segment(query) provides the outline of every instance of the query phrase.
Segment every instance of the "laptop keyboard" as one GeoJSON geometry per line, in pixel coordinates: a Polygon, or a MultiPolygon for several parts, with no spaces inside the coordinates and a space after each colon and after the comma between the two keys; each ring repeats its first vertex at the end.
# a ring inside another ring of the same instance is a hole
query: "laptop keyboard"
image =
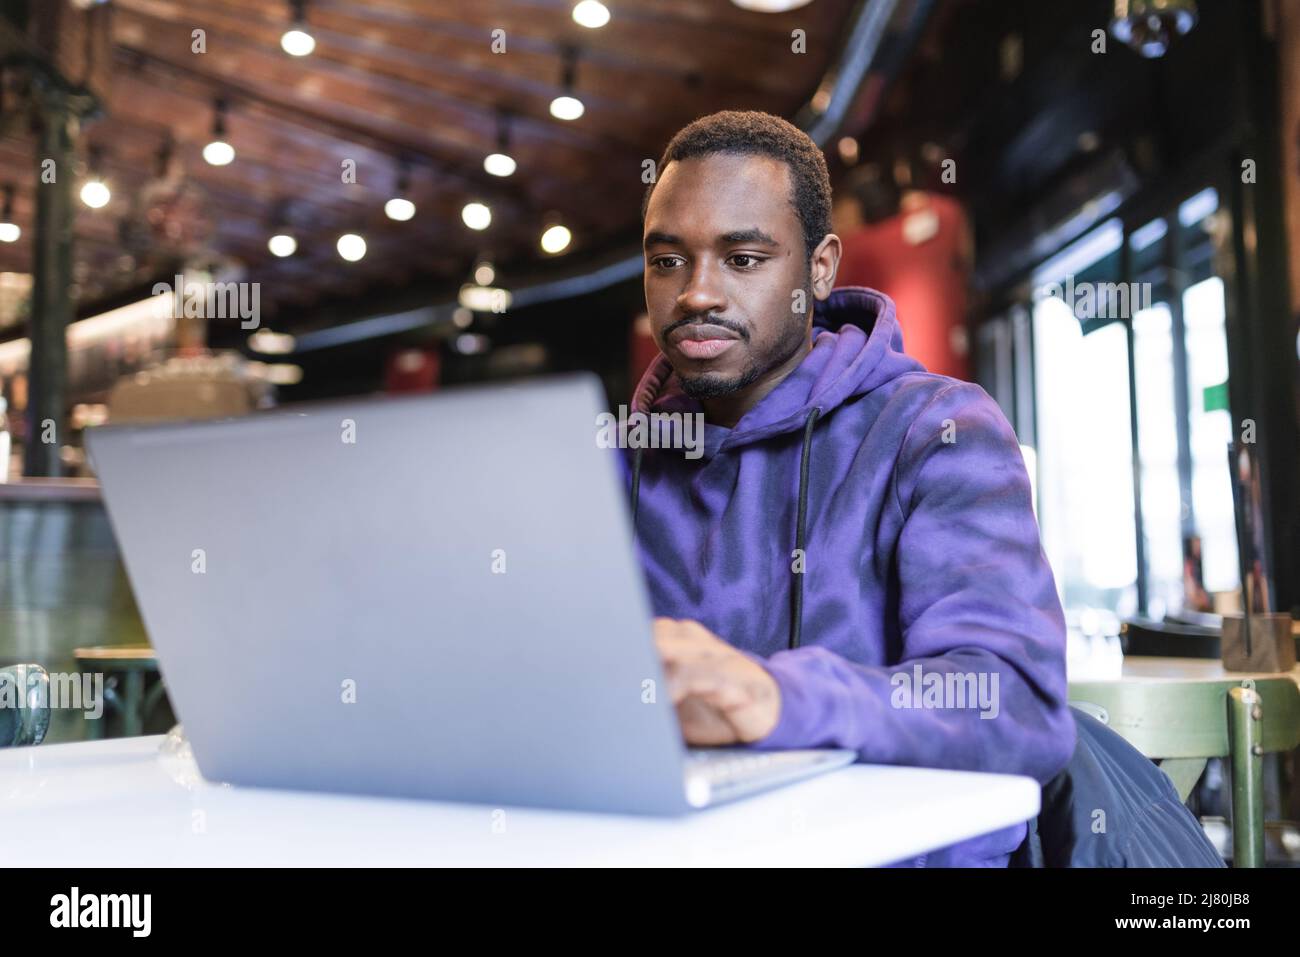
{"type": "Polygon", "coordinates": [[[689,749],[686,767],[690,773],[701,776],[712,785],[716,786],[773,775],[795,768],[807,767],[819,763],[818,759],[827,757],[811,751],[757,752],[740,749],[689,749]]]}
{"type": "Polygon", "coordinates": [[[849,764],[856,758],[856,753],[847,750],[817,749],[762,751],[739,748],[687,748],[684,781],[688,803],[697,808],[703,807],[736,797],[788,783],[849,764]]]}

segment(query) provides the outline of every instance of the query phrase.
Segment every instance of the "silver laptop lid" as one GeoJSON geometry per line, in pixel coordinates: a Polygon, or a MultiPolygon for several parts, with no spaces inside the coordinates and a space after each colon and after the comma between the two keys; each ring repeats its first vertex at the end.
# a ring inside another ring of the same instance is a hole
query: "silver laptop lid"
{"type": "Polygon", "coordinates": [[[205,777],[238,784],[648,813],[684,812],[681,736],[650,632],[651,613],[635,557],[626,502],[613,451],[598,447],[596,417],[604,405],[596,377],[584,375],[503,386],[463,388],[427,397],[324,402],[222,421],[93,429],[86,438],[129,575],[172,700],[205,777]]]}

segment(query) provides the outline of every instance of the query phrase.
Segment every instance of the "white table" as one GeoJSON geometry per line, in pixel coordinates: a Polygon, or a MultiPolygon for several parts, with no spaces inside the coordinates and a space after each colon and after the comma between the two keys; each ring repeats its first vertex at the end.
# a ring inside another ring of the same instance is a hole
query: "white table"
{"type": "Polygon", "coordinates": [[[871,866],[893,862],[1030,819],[1039,812],[1040,787],[1028,777],[894,767],[858,765],[677,820],[230,787],[201,780],[192,760],[158,754],[162,735],[0,750],[0,865],[42,866],[871,866]]]}

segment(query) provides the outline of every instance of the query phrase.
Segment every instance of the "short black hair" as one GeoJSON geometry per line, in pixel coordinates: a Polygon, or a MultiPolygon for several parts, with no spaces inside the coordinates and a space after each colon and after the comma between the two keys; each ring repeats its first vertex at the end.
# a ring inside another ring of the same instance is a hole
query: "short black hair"
{"type": "MultiPolygon", "coordinates": [[[[809,260],[818,244],[831,230],[831,190],[828,169],[822,152],[807,134],[780,117],[762,111],[733,111],[727,110],[700,117],[677,132],[667,146],[657,168],[656,181],[671,161],[720,154],[759,155],[775,158],[785,163],[791,171],[792,193],[790,199],[803,227],[806,255],[809,260]]],[[[643,223],[655,183],[651,183],[645,191],[641,212],[643,223]]]]}

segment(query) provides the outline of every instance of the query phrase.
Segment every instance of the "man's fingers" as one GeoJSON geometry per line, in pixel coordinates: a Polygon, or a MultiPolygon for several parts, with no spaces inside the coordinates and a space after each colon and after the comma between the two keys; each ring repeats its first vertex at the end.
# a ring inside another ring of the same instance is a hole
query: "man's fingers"
{"type": "Polygon", "coordinates": [[[654,641],[661,656],[665,661],[672,661],[698,659],[717,659],[736,652],[730,646],[705,631],[696,632],[688,630],[678,631],[665,629],[655,633],[654,641]]]}
{"type": "Polygon", "coordinates": [[[750,690],[742,679],[715,663],[707,662],[694,662],[674,665],[668,669],[669,684],[674,705],[690,695],[704,699],[717,708],[727,711],[744,706],[750,699],[750,690]]]}
{"type": "Polygon", "coordinates": [[[690,745],[722,745],[736,743],[737,734],[735,729],[722,713],[700,698],[688,697],[677,708],[678,717],[684,739],[690,745]]]}

